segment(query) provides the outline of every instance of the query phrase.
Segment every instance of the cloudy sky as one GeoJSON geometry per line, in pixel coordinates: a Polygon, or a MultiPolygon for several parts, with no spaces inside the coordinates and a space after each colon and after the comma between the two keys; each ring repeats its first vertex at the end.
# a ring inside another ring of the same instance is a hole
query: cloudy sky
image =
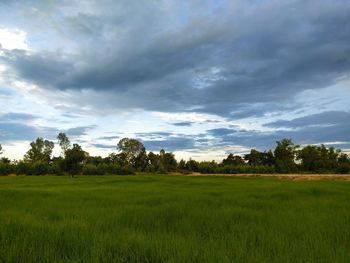
{"type": "Polygon", "coordinates": [[[5,149],[5,155],[11,158],[21,158],[28,149],[28,143],[39,136],[54,140],[58,132],[62,131],[92,154],[106,155],[114,151],[119,138],[132,137],[142,140],[147,149],[157,151],[162,148],[175,152],[177,158],[212,159],[219,160],[229,152],[241,154],[253,147],[259,149],[273,148],[276,140],[287,137],[299,144],[317,144],[321,143],[350,151],[350,0],[340,0],[200,0],[179,1],[175,0],[110,0],[102,1],[0,0],[0,143],[5,149]]]}

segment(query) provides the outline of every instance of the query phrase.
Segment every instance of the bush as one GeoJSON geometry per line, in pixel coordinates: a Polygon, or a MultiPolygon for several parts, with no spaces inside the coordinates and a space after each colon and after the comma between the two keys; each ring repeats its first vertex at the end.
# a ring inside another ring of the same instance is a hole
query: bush
{"type": "Polygon", "coordinates": [[[82,171],[84,175],[103,175],[108,174],[123,175],[127,175],[134,174],[134,170],[131,166],[126,166],[122,167],[116,164],[112,165],[113,164],[107,165],[109,164],[100,164],[96,166],[97,165],[91,164],[85,164],[83,167],[83,171],[82,171]]]}
{"type": "Polygon", "coordinates": [[[0,162],[0,175],[8,175],[12,173],[14,173],[14,168],[12,164],[3,162],[0,162]]]}
{"type": "Polygon", "coordinates": [[[103,168],[102,170],[100,166],[97,166],[93,164],[86,164],[83,166],[82,173],[85,175],[101,175],[105,174],[105,172],[103,168]]]}
{"type": "Polygon", "coordinates": [[[343,164],[339,164],[337,169],[337,173],[344,174],[350,173],[350,164],[348,163],[341,163],[343,164]]]}
{"type": "Polygon", "coordinates": [[[23,161],[19,161],[19,162],[15,164],[14,170],[17,175],[29,174],[28,173],[30,169],[30,167],[29,163],[23,161]]]}
{"type": "Polygon", "coordinates": [[[41,161],[37,161],[30,165],[29,175],[42,175],[49,174],[51,169],[49,164],[41,161]]]}
{"type": "Polygon", "coordinates": [[[108,172],[109,174],[122,175],[131,175],[135,173],[135,169],[129,166],[121,166],[114,164],[116,165],[109,165],[108,168],[108,172]]]}

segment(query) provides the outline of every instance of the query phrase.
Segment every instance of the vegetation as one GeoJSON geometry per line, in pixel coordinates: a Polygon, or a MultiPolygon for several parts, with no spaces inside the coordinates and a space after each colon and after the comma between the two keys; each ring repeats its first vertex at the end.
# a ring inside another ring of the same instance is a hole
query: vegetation
{"type": "Polygon", "coordinates": [[[35,262],[184,262],[260,262],[349,262],[350,226],[350,186],[347,182],[335,181],[295,181],[257,178],[140,176],[124,177],[80,177],[74,180],[53,177],[0,177],[0,262],[30,263],[35,262]]]}
{"type": "MultiPolygon", "coordinates": [[[[37,175],[50,174],[68,174],[72,176],[80,174],[91,175],[120,174],[132,174],[136,172],[164,173],[171,172],[192,173],[192,172],[224,174],[253,173],[350,173],[350,159],[348,155],[332,147],[309,145],[303,148],[293,143],[291,139],[284,139],[277,142],[275,149],[262,152],[252,148],[250,153],[241,156],[230,153],[222,162],[208,161],[197,162],[191,159],[187,161],[183,160],[177,162],[173,153],[166,152],[162,149],[159,153],[147,152],[142,142],[131,138],[124,138],[119,141],[116,147],[117,151],[104,158],[99,156],[91,156],[77,144],[72,145],[65,133],[59,133],[57,137],[62,153],[60,157],[51,157],[54,146],[53,142],[39,138],[30,143],[30,148],[22,160],[12,162],[6,157],[0,158],[0,175],[17,174],[37,175]]],[[[0,144],[0,155],[3,151],[0,144]]]]}

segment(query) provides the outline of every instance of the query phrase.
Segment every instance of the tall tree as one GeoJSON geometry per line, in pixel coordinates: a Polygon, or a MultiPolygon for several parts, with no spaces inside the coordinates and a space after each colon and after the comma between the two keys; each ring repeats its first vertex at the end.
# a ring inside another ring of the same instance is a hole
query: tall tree
{"type": "Polygon", "coordinates": [[[245,164],[244,160],[241,156],[230,154],[229,154],[226,159],[223,159],[222,164],[225,165],[231,165],[236,166],[243,165],[245,164]]]}
{"type": "Polygon", "coordinates": [[[262,154],[262,164],[265,165],[271,166],[275,164],[275,158],[273,152],[270,150],[266,151],[265,150],[262,154]]]}
{"type": "Polygon", "coordinates": [[[186,161],[182,159],[178,162],[177,168],[181,171],[185,170],[186,168],[186,161]]]}
{"type": "Polygon", "coordinates": [[[163,149],[160,151],[159,158],[159,170],[164,172],[175,171],[177,166],[177,162],[173,153],[166,153],[163,149]]]}
{"type": "Polygon", "coordinates": [[[65,133],[61,132],[60,132],[57,137],[58,141],[59,144],[62,150],[63,157],[64,156],[65,156],[66,151],[71,147],[71,144],[69,139],[66,135],[65,133]]]}
{"type": "Polygon", "coordinates": [[[338,166],[338,162],[340,151],[336,150],[332,147],[328,148],[323,145],[319,146],[312,145],[308,145],[299,151],[298,150],[297,159],[301,160],[301,165],[302,169],[306,171],[323,172],[330,172],[335,170],[338,166]]]}
{"type": "Polygon", "coordinates": [[[280,141],[276,141],[277,145],[274,151],[275,159],[276,171],[281,172],[288,173],[296,170],[295,158],[296,156],[297,149],[299,146],[294,144],[291,139],[284,139],[280,141]]]}
{"type": "Polygon", "coordinates": [[[185,169],[189,171],[196,172],[198,171],[199,163],[196,161],[190,158],[186,163],[185,168],[185,169]]]}
{"type": "Polygon", "coordinates": [[[3,148],[1,144],[0,145],[0,156],[3,152],[3,148]]]}
{"type": "Polygon", "coordinates": [[[136,168],[140,168],[135,166],[140,166],[140,167],[144,165],[144,163],[147,163],[147,157],[145,148],[143,144],[139,141],[135,139],[127,138],[123,138],[118,142],[117,146],[117,150],[119,150],[125,157],[128,164],[136,168]]]}
{"type": "Polygon", "coordinates": [[[244,158],[247,162],[248,160],[248,164],[253,166],[262,165],[263,161],[262,160],[262,153],[254,149],[251,149],[250,153],[245,155],[244,154],[244,158]]]}
{"type": "Polygon", "coordinates": [[[54,147],[54,143],[50,141],[44,139],[40,137],[34,141],[30,143],[30,147],[31,147],[27,152],[24,157],[25,161],[27,161],[33,163],[37,161],[40,161],[49,163],[51,159],[51,155],[54,147]]]}
{"type": "Polygon", "coordinates": [[[338,163],[337,172],[342,173],[349,173],[350,171],[350,156],[344,153],[340,153],[338,159],[338,163]]]}
{"type": "Polygon", "coordinates": [[[72,177],[75,175],[80,173],[82,169],[82,165],[84,161],[88,155],[81,147],[81,146],[77,144],[73,144],[73,147],[66,150],[65,157],[65,169],[72,177]]]}

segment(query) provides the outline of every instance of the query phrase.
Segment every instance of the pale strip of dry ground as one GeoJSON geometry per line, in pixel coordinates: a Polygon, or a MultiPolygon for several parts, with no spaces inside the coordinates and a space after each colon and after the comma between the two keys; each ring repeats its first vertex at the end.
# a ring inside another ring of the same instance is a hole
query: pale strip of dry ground
{"type": "Polygon", "coordinates": [[[190,174],[185,175],[188,176],[222,176],[243,177],[270,177],[279,179],[294,180],[339,180],[350,181],[350,174],[206,174],[196,173],[192,173],[190,174]]]}

